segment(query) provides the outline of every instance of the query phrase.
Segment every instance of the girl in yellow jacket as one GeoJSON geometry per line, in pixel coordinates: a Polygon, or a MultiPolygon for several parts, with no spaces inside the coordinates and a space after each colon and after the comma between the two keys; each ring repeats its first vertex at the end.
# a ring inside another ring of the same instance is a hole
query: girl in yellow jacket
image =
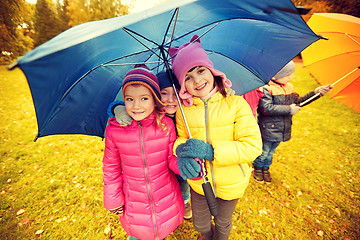
{"type": "Polygon", "coordinates": [[[228,239],[231,229],[232,215],[238,200],[243,194],[248,184],[252,169],[249,165],[261,152],[262,143],[259,128],[249,106],[241,96],[227,96],[226,90],[231,87],[231,82],[227,79],[224,73],[214,69],[213,65],[202,46],[198,36],[194,35],[190,42],[183,45],[179,48],[170,48],[170,53],[172,57],[172,67],[181,87],[179,95],[182,100],[183,109],[192,137],[190,138],[180,111],[176,115],[176,121],[178,133],[178,137],[173,148],[177,153],[179,169],[184,179],[188,179],[191,189],[191,202],[193,214],[193,221],[195,229],[201,233],[200,239],[228,239]],[[205,167],[207,171],[207,178],[213,188],[218,208],[218,215],[214,216],[215,227],[212,224],[212,218],[202,188],[203,180],[198,178],[200,171],[200,167],[195,158],[205,159],[205,167]]]}

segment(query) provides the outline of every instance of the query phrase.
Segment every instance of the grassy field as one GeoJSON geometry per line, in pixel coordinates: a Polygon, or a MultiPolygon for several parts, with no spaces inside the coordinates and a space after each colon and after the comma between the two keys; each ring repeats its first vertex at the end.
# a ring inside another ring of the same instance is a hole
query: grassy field
{"type": "MultiPolygon", "coordinates": [[[[0,239],[126,239],[127,236],[116,217],[105,210],[102,201],[102,175],[101,166],[104,144],[101,138],[85,136],[49,136],[33,141],[37,131],[37,125],[31,96],[25,77],[19,69],[9,72],[4,66],[0,66],[0,157],[0,239]]],[[[230,239],[360,239],[360,189],[359,185],[360,173],[360,140],[359,136],[360,114],[326,96],[305,107],[294,116],[293,137],[289,142],[281,143],[274,157],[274,162],[271,168],[273,183],[269,185],[255,182],[252,178],[244,197],[239,201],[233,219],[233,226],[230,239]]],[[[293,82],[299,94],[304,94],[319,85],[298,62],[293,82]]],[[[197,239],[198,234],[194,229],[191,221],[185,221],[167,240],[197,239]]]]}

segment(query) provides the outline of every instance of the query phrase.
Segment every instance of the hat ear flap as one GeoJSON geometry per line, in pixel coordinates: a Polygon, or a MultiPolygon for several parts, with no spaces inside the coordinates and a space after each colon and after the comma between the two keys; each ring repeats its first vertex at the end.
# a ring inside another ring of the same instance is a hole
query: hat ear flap
{"type": "Polygon", "coordinates": [[[200,43],[200,39],[198,35],[196,34],[191,38],[190,42],[194,42],[195,40],[200,43]]]}
{"type": "Polygon", "coordinates": [[[170,47],[169,51],[170,57],[173,57],[176,53],[177,55],[177,53],[179,50],[179,48],[174,47],[170,47]]]}

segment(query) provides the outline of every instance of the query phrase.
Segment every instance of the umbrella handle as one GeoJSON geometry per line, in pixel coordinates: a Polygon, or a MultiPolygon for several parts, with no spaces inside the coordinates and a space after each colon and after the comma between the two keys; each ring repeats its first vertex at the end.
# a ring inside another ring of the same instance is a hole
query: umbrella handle
{"type": "Polygon", "coordinates": [[[218,214],[218,209],[216,199],[212,188],[210,183],[206,181],[206,179],[207,178],[203,177],[204,182],[202,185],[203,190],[205,195],[206,200],[210,211],[213,216],[217,216],[218,214]]]}

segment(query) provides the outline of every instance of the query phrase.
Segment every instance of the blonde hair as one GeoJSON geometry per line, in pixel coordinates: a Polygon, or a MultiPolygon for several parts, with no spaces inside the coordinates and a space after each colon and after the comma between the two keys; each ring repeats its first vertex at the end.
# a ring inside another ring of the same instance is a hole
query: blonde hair
{"type": "Polygon", "coordinates": [[[167,133],[165,134],[168,135],[168,128],[166,124],[165,124],[161,121],[164,116],[164,112],[161,110],[156,106],[155,105],[154,112],[156,123],[161,130],[167,133]]]}

